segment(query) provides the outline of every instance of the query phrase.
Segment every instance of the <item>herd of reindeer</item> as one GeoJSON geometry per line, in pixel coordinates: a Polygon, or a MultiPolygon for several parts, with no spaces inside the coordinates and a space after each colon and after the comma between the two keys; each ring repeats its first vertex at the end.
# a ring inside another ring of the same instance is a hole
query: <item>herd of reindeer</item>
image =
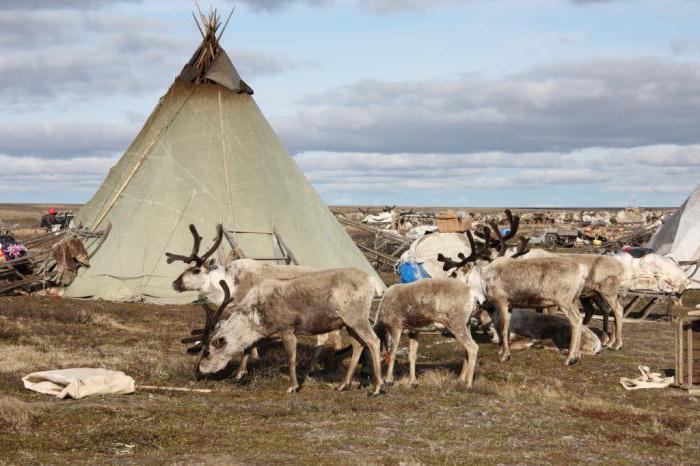
{"type": "Polygon", "coordinates": [[[243,354],[235,378],[239,381],[246,373],[249,359],[257,357],[256,345],[265,340],[281,339],[287,356],[291,383],[287,392],[297,392],[300,387],[296,371],[297,335],[315,335],[317,339],[313,365],[321,347],[332,341],[337,350],[340,344],[339,330],[345,328],[352,342],[352,355],[343,381],[337,386],[338,390],[348,389],[364,349],[368,349],[373,375],[370,396],[383,393],[385,384],[381,367],[381,342],[385,341],[390,351],[385,383],[393,384],[395,361],[402,331],[407,330],[409,335],[409,381],[414,384],[419,330],[431,325],[442,326],[461,344],[466,352],[459,379],[467,387],[472,386],[478,349],[470,330],[470,319],[483,311],[489,313],[496,324],[500,359],[506,362],[510,357],[509,337],[512,309],[535,309],[562,312],[570,324],[569,346],[565,365],[576,364],[581,358],[581,337],[584,318],[580,311],[580,303],[588,319],[595,305],[606,314],[611,310],[616,328],[606,341],[608,348],[618,350],[622,345],[623,310],[618,298],[618,291],[625,275],[624,259],[593,254],[557,254],[528,248],[528,239],[521,237],[512,245],[518,230],[519,218],[506,211],[510,227],[505,235],[494,222],[474,233],[467,231],[471,252],[453,257],[437,256],[446,272],[445,277],[430,278],[407,284],[396,284],[387,289],[376,278],[354,268],[319,270],[302,266],[265,264],[245,257],[236,247],[228,256],[222,249],[223,226],[219,225],[214,245],[200,257],[201,238],[194,225],[189,226],[195,243],[189,256],[166,253],[168,263],[181,260],[189,266],[172,284],[176,292],[195,291],[219,308],[202,305],[207,316],[204,328],[196,329],[182,342],[192,344],[188,353],[199,354],[198,372],[205,375],[222,371],[236,355],[243,354]],[[375,315],[371,313],[373,298],[384,294],[375,315]],[[386,339],[377,337],[379,328],[386,339]],[[222,320],[225,310],[231,315],[222,320]]]}

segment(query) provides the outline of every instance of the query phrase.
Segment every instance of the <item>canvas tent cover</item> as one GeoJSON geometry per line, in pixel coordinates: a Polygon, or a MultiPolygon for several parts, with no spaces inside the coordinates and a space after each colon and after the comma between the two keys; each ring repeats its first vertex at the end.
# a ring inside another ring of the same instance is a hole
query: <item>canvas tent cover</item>
{"type": "MultiPolygon", "coordinates": [[[[299,264],[318,268],[355,267],[381,280],[286,151],[240,79],[231,64],[228,77],[217,76],[217,80],[195,84],[181,75],[161,100],[137,136],[91,200],[80,211],[76,219],[84,226],[98,231],[111,223],[113,229],[93,258],[89,269],[82,269],[65,294],[71,297],[88,297],[119,301],[144,300],[154,302],[191,302],[196,296],[191,293],[177,293],[172,288],[171,282],[186,266],[180,262],[166,264],[165,252],[189,253],[193,242],[187,225],[195,224],[203,238],[203,250],[214,239],[216,224],[222,223],[227,230],[245,231],[236,237],[247,257],[279,257],[279,249],[270,233],[275,230],[299,264]],[[231,82],[235,87],[221,85],[217,82],[231,82]]],[[[215,71],[226,70],[222,64],[215,71]]]]}
{"type": "MultiPolygon", "coordinates": [[[[695,261],[700,260],[700,185],[694,191],[675,213],[673,213],[657,231],[651,239],[648,246],[659,254],[667,256],[678,262],[695,261]]],[[[697,264],[683,267],[691,281],[691,288],[700,288],[700,274],[697,264]]]]}

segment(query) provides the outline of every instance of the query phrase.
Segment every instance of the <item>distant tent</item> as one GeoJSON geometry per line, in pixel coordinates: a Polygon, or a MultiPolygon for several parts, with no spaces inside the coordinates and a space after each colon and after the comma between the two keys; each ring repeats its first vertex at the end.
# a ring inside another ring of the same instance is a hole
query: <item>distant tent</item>
{"type": "Polygon", "coordinates": [[[652,237],[648,245],[652,249],[659,254],[668,256],[678,262],[688,262],[695,261],[697,265],[685,265],[684,267],[692,283],[691,287],[700,289],[700,274],[697,263],[700,258],[700,187],[699,185],[676,212],[671,215],[652,237]]]}
{"type": "Polygon", "coordinates": [[[79,212],[77,222],[92,230],[102,230],[112,223],[112,230],[93,258],[89,269],[82,269],[66,293],[69,297],[88,297],[122,301],[191,302],[195,295],[176,293],[170,285],[183,268],[183,263],[166,264],[165,251],[188,253],[193,245],[188,224],[195,224],[206,242],[214,238],[216,225],[222,222],[227,230],[236,232],[235,239],[249,258],[275,258],[282,253],[293,257],[296,263],[323,269],[346,266],[358,268],[379,279],[375,272],[286,151],[252,98],[253,91],[241,78],[215,36],[220,25],[215,11],[207,20],[203,17],[202,44],[149,117],[144,126],[93,197],[79,212]]]}

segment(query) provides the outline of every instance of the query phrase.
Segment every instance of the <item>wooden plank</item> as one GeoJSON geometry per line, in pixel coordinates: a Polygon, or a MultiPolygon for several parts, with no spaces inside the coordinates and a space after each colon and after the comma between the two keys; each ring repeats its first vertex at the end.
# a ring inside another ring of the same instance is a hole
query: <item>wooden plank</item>
{"type": "Polygon", "coordinates": [[[396,261],[396,259],[390,256],[363,245],[358,243],[357,246],[361,249],[370,253],[382,259],[393,266],[396,261]]]}
{"type": "Polygon", "coordinates": [[[683,320],[680,318],[676,318],[676,329],[674,343],[675,341],[675,355],[676,353],[675,362],[675,385],[679,386],[683,385],[683,364],[682,366],[683,346],[682,336],[683,320]]]}
{"type": "Polygon", "coordinates": [[[642,315],[641,314],[640,320],[645,320],[649,315],[654,308],[655,304],[658,299],[657,297],[653,297],[645,307],[640,311],[642,315]]]}
{"type": "Polygon", "coordinates": [[[0,286],[0,293],[2,293],[24,287],[31,284],[37,284],[42,282],[42,277],[38,276],[31,276],[24,279],[8,283],[0,286]]]}
{"type": "Polygon", "coordinates": [[[632,300],[630,302],[625,308],[624,317],[626,317],[634,311],[635,303],[639,300],[639,296],[634,296],[632,300]]]}
{"type": "Polygon", "coordinates": [[[687,363],[689,368],[688,373],[688,385],[693,386],[693,373],[692,369],[693,365],[693,357],[692,326],[689,325],[687,331],[688,342],[687,343],[687,363]]]}

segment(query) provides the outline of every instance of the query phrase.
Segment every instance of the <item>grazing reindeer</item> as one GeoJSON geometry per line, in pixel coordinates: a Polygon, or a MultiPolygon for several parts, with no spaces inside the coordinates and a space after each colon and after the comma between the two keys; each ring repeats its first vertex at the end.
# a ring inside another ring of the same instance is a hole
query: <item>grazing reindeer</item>
{"type": "Polygon", "coordinates": [[[394,380],[394,366],[401,335],[404,328],[410,329],[409,338],[409,383],[416,384],[415,372],[418,344],[416,329],[435,323],[441,324],[450,331],[466,351],[465,358],[459,378],[468,388],[472,385],[478,348],[477,344],[473,341],[468,325],[469,320],[475,308],[475,300],[469,288],[460,281],[442,278],[422,280],[408,284],[395,284],[385,294],[378,309],[375,324],[388,328],[391,336],[390,358],[387,371],[386,382],[392,384],[394,380]]]}
{"type": "MultiPolygon", "coordinates": [[[[344,381],[336,388],[341,391],[349,387],[364,345],[370,348],[374,372],[374,386],[370,395],[379,395],[383,389],[380,361],[380,343],[369,322],[369,313],[375,290],[375,284],[370,276],[356,269],[344,268],[304,274],[294,279],[286,280],[265,280],[252,289],[241,302],[231,304],[232,312],[228,320],[212,324],[207,313],[207,324],[204,330],[195,330],[197,336],[184,340],[188,342],[200,341],[191,351],[203,351],[198,370],[203,374],[212,374],[224,369],[233,356],[252,347],[262,340],[281,338],[288,358],[291,383],[287,391],[291,393],[299,390],[296,368],[296,334],[318,335],[345,327],[352,339],[353,353],[344,381]]],[[[223,279],[220,283],[224,292],[224,303],[231,300],[226,283],[223,279]]]]}
{"type": "MultiPolygon", "coordinates": [[[[572,336],[566,365],[574,364],[580,360],[580,337],[582,321],[578,306],[578,301],[587,276],[585,267],[570,260],[557,258],[527,259],[516,259],[524,250],[525,244],[521,241],[521,251],[510,257],[499,257],[484,266],[480,265],[467,266],[480,258],[489,261],[489,245],[488,240],[479,251],[467,257],[460,253],[458,262],[440,254],[437,259],[444,264],[443,269],[447,271],[455,269],[452,275],[459,278],[468,284],[480,304],[487,301],[497,309],[500,318],[499,333],[501,347],[499,351],[502,361],[510,360],[509,337],[509,308],[517,307],[532,308],[556,306],[563,311],[571,323],[572,336]]],[[[467,234],[472,252],[477,249],[472,234],[469,230],[467,234]]],[[[483,238],[490,238],[490,228],[484,227],[483,238]]],[[[508,248],[502,245],[501,250],[508,248]]]]}
{"type": "MultiPolygon", "coordinates": [[[[215,304],[221,304],[224,300],[223,288],[218,284],[221,280],[225,281],[231,293],[232,302],[240,302],[253,288],[266,279],[286,280],[295,278],[303,274],[318,271],[310,267],[266,264],[250,259],[241,259],[227,260],[219,246],[223,237],[223,227],[218,224],[216,238],[212,247],[202,256],[198,256],[202,238],[193,224],[189,226],[194,242],[190,257],[166,253],[168,264],[178,260],[191,265],[174,280],[173,287],[177,292],[197,291],[209,301],[215,304]],[[210,258],[216,250],[218,256],[210,258]]],[[[317,346],[310,367],[314,367],[322,346],[330,341],[336,350],[341,347],[340,332],[336,331],[330,334],[318,335],[317,346]]],[[[258,359],[257,348],[252,348],[244,353],[235,376],[235,381],[241,381],[247,373],[249,358],[258,359]]],[[[243,253],[234,249],[234,257],[239,257],[243,253]]]]}

